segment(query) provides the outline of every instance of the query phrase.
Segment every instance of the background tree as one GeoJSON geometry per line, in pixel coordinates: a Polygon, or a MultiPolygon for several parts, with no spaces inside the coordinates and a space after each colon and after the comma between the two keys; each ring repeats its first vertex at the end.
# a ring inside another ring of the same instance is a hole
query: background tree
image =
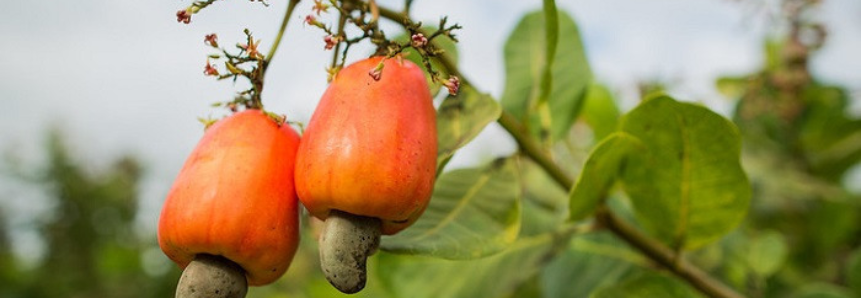
{"type": "Polygon", "coordinates": [[[33,172],[19,173],[18,179],[31,180],[46,190],[51,200],[51,209],[48,216],[35,222],[46,245],[44,257],[34,269],[27,271],[18,270],[4,248],[0,256],[12,266],[3,268],[3,280],[10,282],[9,287],[3,286],[6,297],[164,297],[173,295],[172,274],[151,276],[145,272],[142,262],[144,250],[153,246],[155,241],[147,235],[138,235],[134,222],[138,204],[138,185],[143,171],[137,160],[130,156],[121,157],[111,163],[108,169],[94,169],[72,156],[59,131],[53,131],[48,134],[46,145],[47,162],[44,166],[33,172]]]}
{"type": "Polygon", "coordinates": [[[848,109],[851,99],[847,90],[821,81],[810,71],[810,61],[827,40],[827,29],[813,12],[820,1],[804,0],[782,1],[782,17],[775,35],[764,43],[762,69],[748,75],[720,78],[716,86],[727,96],[738,100],[734,116],[745,141],[744,164],[751,175],[755,196],[747,223],[737,236],[726,242],[736,259],[721,266],[726,278],[739,287],[752,287],[756,296],[769,297],[787,296],[791,293],[827,293],[835,297],[850,297],[847,288],[858,289],[857,281],[849,278],[855,274],[854,251],[859,244],[859,196],[846,190],[846,173],[861,160],[861,147],[858,138],[861,127],[861,120],[850,116],[848,109]]]}

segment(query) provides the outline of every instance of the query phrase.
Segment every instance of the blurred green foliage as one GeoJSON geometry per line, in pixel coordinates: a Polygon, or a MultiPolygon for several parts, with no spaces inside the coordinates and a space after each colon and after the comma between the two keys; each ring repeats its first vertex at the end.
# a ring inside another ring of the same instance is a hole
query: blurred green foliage
{"type": "MultiPolygon", "coordinates": [[[[764,48],[765,63],[759,71],[746,75],[722,78],[717,81],[718,90],[737,101],[734,119],[744,138],[743,163],[752,180],[754,198],[748,219],[740,230],[722,241],[722,245],[712,249],[710,253],[701,252],[700,257],[717,252],[726,256],[721,263],[707,268],[714,271],[736,288],[745,289],[754,297],[857,297],[861,292],[852,293],[851,289],[858,289],[857,262],[858,249],[861,244],[859,206],[861,197],[847,190],[844,183],[848,171],[861,160],[861,120],[850,115],[848,108],[850,101],[847,89],[822,82],[811,73],[808,62],[825,41],[825,28],[798,13],[786,16],[792,22],[786,35],[766,41],[764,48]]],[[[793,1],[800,3],[802,9],[813,7],[811,1],[793,1]]],[[[698,259],[707,265],[713,260],[714,255],[698,259]]]]}
{"type": "MultiPolygon", "coordinates": [[[[50,208],[46,216],[32,220],[46,246],[43,258],[34,266],[22,266],[22,260],[12,252],[5,213],[0,211],[0,298],[90,298],[94,297],[139,298],[172,297],[180,274],[180,269],[163,255],[156,242],[155,232],[138,227],[135,222],[139,203],[139,186],[144,170],[138,160],[130,156],[123,156],[107,163],[108,168],[99,169],[73,155],[59,131],[51,131],[45,144],[46,160],[42,166],[24,165],[3,168],[10,173],[6,178],[23,183],[30,183],[45,191],[50,200],[50,208]]],[[[319,269],[314,230],[303,215],[303,240],[288,273],[271,286],[250,288],[248,298],[302,297],[347,297],[329,285],[319,269]]],[[[379,297],[382,293],[379,282],[373,279],[363,293],[350,297],[379,297]]]]}
{"type": "Polygon", "coordinates": [[[138,186],[143,170],[137,160],[131,157],[122,157],[112,162],[107,169],[95,171],[85,163],[75,160],[58,131],[49,133],[46,144],[47,163],[33,173],[18,173],[17,178],[36,184],[49,194],[51,209],[47,216],[33,221],[46,245],[44,256],[34,268],[22,268],[11,253],[5,228],[1,224],[0,259],[4,265],[0,270],[0,296],[12,298],[19,297],[45,298],[56,297],[165,297],[171,295],[177,274],[176,270],[154,275],[146,273],[144,261],[145,252],[157,247],[152,235],[139,235],[134,224],[138,203],[138,186]]]}

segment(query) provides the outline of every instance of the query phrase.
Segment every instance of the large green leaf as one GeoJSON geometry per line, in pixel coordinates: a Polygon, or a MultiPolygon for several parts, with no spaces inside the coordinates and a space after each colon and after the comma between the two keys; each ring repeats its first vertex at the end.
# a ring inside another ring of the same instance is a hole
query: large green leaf
{"type": "Polygon", "coordinates": [[[577,298],[586,297],[596,289],[617,283],[619,280],[641,271],[636,264],[649,263],[640,254],[629,249],[617,238],[608,232],[586,234],[573,238],[565,251],[558,256],[542,270],[541,278],[543,298],[577,298]]]}
{"type": "Polygon", "coordinates": [[[522,185],[523,203],[520,237],[527,237],[549,232],[557,229],[559,225],[563,224],[568,215],[567,208],[568,195],[566,190],[558,185],[549,174],[529,159],[521,159],[519,165],[519,177],[522,185]]]}
{"type": "Polygon", "coordinates": [[[442,168],[457,150],[465,145],[477,136],[487,125],[500,117],[502,110],[498,103],[488,95],[480,93],[470,86],[464,85],[457,96],[448,96],[442,103],[437,112],[437,124],[438,146],[437,163],[438,173],[441,173],[442,168]]]}
{"type": "Polygon", "coordinates": [[[652,298],[656,297],[667,298],[691,298],[704,297],[686,284],[672,277],[650,272],[651,273],[645,273],[616,285],[604,288],[593,293],[590,297],[595,298],[652,298]]]}
{"type": "MultiPolygon", "coordinates": [[[[458,60],[458,53],[456,43],[450,39],[444,36],[441,36],[433,39],[434,44],[440,49],[456,64],[458,60]]],[[[424,68],[421,56],[414,48],[406,48],[403,52],[406,59],[424,68]]],[[[440,62],[435,59],[431,59],[431,65],[435,71],[438,71],[442,77],[442,79],[446,79],[448,75],[446,68],[440,62]]],[[[438,94],[441,88],[441,84],[432,81],[429,73],[425,70],[426,78],[432,95],[438,94]]],[[[405,42],[410,40],[410,37],[405,34],[397,35],[394,40],[398,42],[405,42]]],[[[426,32],[435,32],[438,28],[427,26],[421,28],[426,32]]]]}
{"type": "Polygon", "coordinates": [[[630,197],[639,222],[656,237],[673,247],[692,249],[714,241],[733,229],[745,216],[751,195],[751,190],[746,176],[739,163],[741,146],[739,133],[730,122],[717,114],[703,107],[688,103],[680,103],[667,96],[658,96],[644,102],[622,119],[621,130],[640,139],[645,146],[643,150],[629,156],[623,175],[625,191],[630,197]]]}
{"type": "Polygon", "coordinates": [[[637,149],[643,147],[642,143],[631,135],[621,132],[617,132],[598,144],[591,152],[570,194],[569,213],[570,220],[581,220],[591,215],[600,202],[605,198],[620,172],[627,155],[637,149]]]}
{"type": "Polygon", "coordinates": [[[420,219],[409,228],[393,236],[383,238],[381,246],[386,251],[439,257],[447,259],[468,259],[481,257],[496,253],[506,248],[516,240],[520,226],[520,192],[514,159],[501,159],[484,168],[456,170],[443,174],[436,183],[433,196],[428,207],[420,219]]]}
{"type": "Polygon", "coordinates": [[[378,274],[384,286],[393,297],[430,298],[444,297],[451,298],[499,297],[511,293],[523,282],[537,273],[550,250],[553,239],[550,235],[546,235],[519,239],[504,252],[482,259],[455,261],[428,257],[397,255],[382,253],[377,259],[377,268],[370,268],[378,274]]]}
{"type": "Polygon", "coordinates": [[[558,11],[558,43],[549,78],[552,82],[546,105],[539,108],[538,102],[541,95],[541,83],[546,64],[547,46],[545,30],[545,15],[541,10],[526,15],[519,23],[507,40],[504,53],[506,68],[506,85],[501,101],[504,109],[523,121],[534,135],[547,139],[557,140],[566,135],[580,110],[587,88],[591,81],[591,74],[576,24],[570,16],[562,11],[558,11]]]}

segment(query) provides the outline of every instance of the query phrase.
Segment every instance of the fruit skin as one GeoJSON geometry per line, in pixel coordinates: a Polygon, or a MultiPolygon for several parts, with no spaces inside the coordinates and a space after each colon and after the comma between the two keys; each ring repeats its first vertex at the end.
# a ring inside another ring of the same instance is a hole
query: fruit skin
{"type": "Polygon", "coordinates": [[[435,112],[423,70],[411,62],[397,58],[386,59],[380,80],[376,81],[368,74],[381,61],[382,57],[373,57],[353,64],[341,70],[322,97],[305,131],[297,156],[296,181],[297,192],[301,201],[314,216],[325,220],[332,208],[354,214],[382,219],[382,234],[393,235],[412,224],[426,208],[432,192],[436,168],[437,142],[435,112]]]}
{"type": "Polygon", "coordinates": [[[161,213],[158,232],[159,245],[167,256],[184,269],[197,254],[220,255],[236,263],[244,269],[249,285],[263,285],[273,282],[286,271],[295,253],[299,239],[297,200],[293,181],[295,155],[299,142],[299,135],[287,125],[279,126],[260,110],[246,110],[219,121],[210,127],[187,160],[169,192],[161,213]]]}

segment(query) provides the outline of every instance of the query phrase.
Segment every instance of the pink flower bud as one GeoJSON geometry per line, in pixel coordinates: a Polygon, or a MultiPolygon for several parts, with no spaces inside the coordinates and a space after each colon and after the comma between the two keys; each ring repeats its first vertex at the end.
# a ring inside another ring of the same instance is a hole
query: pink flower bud
{"type": "Polygon", "coordinates": [[[217,39],[218,39],[216,34],[214,33],[213,33],[205,36],[205,44],[206,44],[212,47],[218,47],[217,39]]]}
{"type": "Polygon", "coordinates": [[[187,10],[180,10],[176,13],[177,19],[177,21],[181,23],[189,24],[191,20],[191,13],[187,10]]]}
{"type": "Polygon", "coordinates": [[[456,96],[459,90],[460,84],[459,78],[456,76],[450,76],[450,78],[442,84],[448,89],[450,95],[455,96],[456,96]]]}
{"type": "Polygon", "coordinates": [[[379,81],[381,79],[382,71],[381,69],[375,68],[369,72],[369,74],[375,81],[379,81]]]}
{"type": "Polygon", "coordinates": [[[317,22],[315,17],[312,15],[307,15],[305,18],[305,23],[307,23],[309,25],[316,26],[317,22]]]}
{"type": "Polygon", "coordinates": [[[334,48],[340,41],[341,38],[339,37],[334,37],[330,35],[328,35],[324,37],[325,44],[325,48],[326,50],[330,50],[334,48]]]}
{"type": "Polygon", "coordinates": [[[421,33],[417,33],[411,36],[411,45],[416,48],[418,48],[426,46],[428,42],[428,39],[421,33]]]}
{"type": "Polygon", "coordinates": [[[211,64],[210,63],[208,58],[205,67],[204,74],[208,76],[218,76],[219,74],[218,70],[211,64]]]}

